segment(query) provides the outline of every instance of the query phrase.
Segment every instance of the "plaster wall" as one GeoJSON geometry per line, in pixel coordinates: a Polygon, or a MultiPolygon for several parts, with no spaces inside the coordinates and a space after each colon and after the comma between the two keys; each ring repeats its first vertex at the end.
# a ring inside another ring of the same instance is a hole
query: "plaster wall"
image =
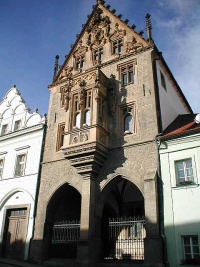
{"type": "Polygon", "coordinates": [[[164,207],[164,222],[165,232],[167,240],[168,258],[170,266],[174,267],[181,263],[184,258],[183,255],[183,250],[181,238],[182,235],[196,235],[200,238],[200,227],[199,223],[200,219],[199,210],[200,198],[199,200],[200,190],[199,183],[200,179],[199,175],[200,171],[199,161],[200,163],[200,156],[199,135],[191,136],[176,139],[176,140],[167,142],[167,148],[165,148],[163,143],[160,152],[161,168],[163,185],[164,207]],[[188,158],[192,158],[192,162],[194,174],[194,185],[182,186],[176,186],[176,179],[174,163],[177,160],[186,159],[188,158]]]}

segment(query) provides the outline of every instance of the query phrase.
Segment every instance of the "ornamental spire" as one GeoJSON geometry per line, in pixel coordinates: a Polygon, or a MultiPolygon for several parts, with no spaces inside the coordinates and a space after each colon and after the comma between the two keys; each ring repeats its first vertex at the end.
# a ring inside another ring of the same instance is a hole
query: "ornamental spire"
{"type": "Polygon", "coordinates": [[[151,29],[152,29],[150,17],[150,14],[147,13],[145,19],[146,17],[146,26],[147,36],[147,40],[149,43],[150,45],[152,42],[152,34],[151,29]]]}

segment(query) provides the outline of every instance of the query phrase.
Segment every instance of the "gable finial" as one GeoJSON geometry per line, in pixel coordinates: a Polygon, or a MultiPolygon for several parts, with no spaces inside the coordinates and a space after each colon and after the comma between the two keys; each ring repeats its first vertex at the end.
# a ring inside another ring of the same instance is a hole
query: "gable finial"
{"type": "Polygon", "coordinates": [[[103,0],[97,0],[97,4],[101,4],[104,5],[105,1],[103,0]]]}
{"type": "Polygon", "coordinates": [[[146,19],[146,26],[147,36],[147,40],[149,43],[150,45],[152,42],[152,33],[151,32],[152,28],[151,24],[150,15],[148,12],[145,17],[146,19]]]}

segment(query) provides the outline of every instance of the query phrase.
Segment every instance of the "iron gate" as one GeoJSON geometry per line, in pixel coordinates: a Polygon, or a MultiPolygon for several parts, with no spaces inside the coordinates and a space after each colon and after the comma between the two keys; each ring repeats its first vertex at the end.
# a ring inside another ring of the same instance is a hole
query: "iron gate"
{"type": "Polygon", "coordinates": [[[53,228],[52,240],[52,244],[67,243],[73,243],[78,241],[80,234],[80,221],[74,220],[72,221],[59,221],[54,223],[53,228]]]}
{"type": "Polygon", "coordinates": [[[74,220],[70,221],[66,220],[68,221],[58,221],[53,224],[52,233],[51,245],[49,253],[49,257],[52,258],[60,258],[75,259],[77,255],[77,245],[80,235],[80,223],[78,220],[74,220]]]}
{"type": "Polygon", "coordinates": [[[117,218],[109,219],[109,238],[111,246],[110,254],[110,258],[115,259],[121,259],[140,260],[144,260],[144,239],[146,234],[145,229],[145,222],[144,218],[140,218],[130,217],[129,218],[123,217],[119,217],[117,218]]]}

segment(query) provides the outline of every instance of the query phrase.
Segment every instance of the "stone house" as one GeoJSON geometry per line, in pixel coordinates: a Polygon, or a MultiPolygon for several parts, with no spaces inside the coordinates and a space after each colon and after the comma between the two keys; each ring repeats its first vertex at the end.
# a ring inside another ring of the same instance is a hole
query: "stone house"
{"type": "Polygon", "coordinates": [[[142,32],[136,33],[134,24],[131,28],[127,20],[123,21],[103,0],[98,0],[91,14],[61,67],[59,68],[59,55],[55,60],[53,82],[49,85],[50,97],[48,116],[48,126],[42,165],[41,178],[34,235],[31,245],[30,261],[41,262],[54,259],[56,264],[61,264],[61,259],[65,260],[65,265],[74,266],[103,266],[109,263],[122,265],[128,260],[128,267],[142,261],[146,265],[163,266],[162,243],[162,234],[160,224],[157,188],[158,172],[158,153],[155,138],[160,133],[180,114],[191,114],[192,110],[158,49],[152,39],[150,15],[146,14],[146,27],[147,35],[146,39],[142,36],[142,32]]]}
{"type": "Polygon", "coordinates": [[[43,140],[46,124],[46,118],[39,115],[37,111],[31,113],[16,87],[14,85],[6,94],[3,100],[0,104],[0,257],[19,259],[24,260],[28,259],[30,240],[33,236],[33,229],[35,213],[35,206],[39,182],[40,163],[41,159],[43,144],[43,140]]]}

